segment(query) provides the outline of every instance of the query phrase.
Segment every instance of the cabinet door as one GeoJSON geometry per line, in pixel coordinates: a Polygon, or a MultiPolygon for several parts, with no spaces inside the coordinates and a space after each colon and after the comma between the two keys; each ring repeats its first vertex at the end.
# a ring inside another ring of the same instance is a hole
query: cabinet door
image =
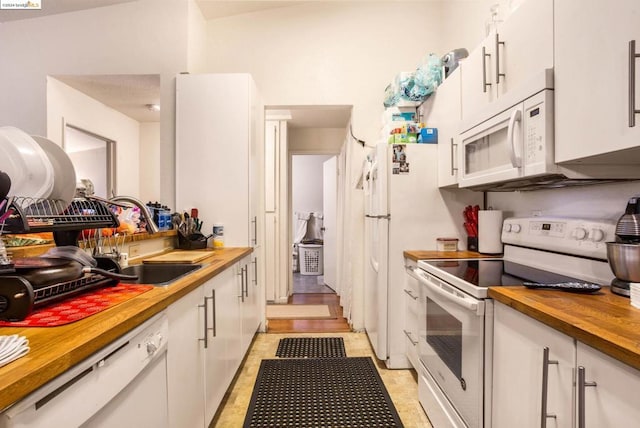
{"type": "Polygon", "coordinates": [[[547,418],[548,427],[572,427],[572,399],[573,371],[575,364],[575,345],[573,339],[503,304],[496,302],[494,310],[493,382],[492,411],[492,428],[532,427],[540,428],[543,405],[542,396],[543,387],[547,389],[546,406],[546,414],[555,416],[555,422],[547,418]],[[544,361],[545,348],[548,348],[548,362],[544,361]],[[544,365],[548,368],[546,379],[543,375],[544,365]]]}
{"type": "Polygon", "coordinates": [[[418,371],[419,365],[418,346],[421,310],[420,309],[421,302],[419,290],[420,286],[417,279],[411,275],[412,266],[408,266],[405,278],[405,285],[404,289],[405,297],[405,311],[406,315],[404,332],[406,341],[406,347],[407,357],[414,368],[418,371]]]}
{"type": "Polygon", "coordinates": [[[458,68],[440,85],[434,95],[435,99],[432,107],[437,119],[436,126],[438,129],[438,183],[439,187],[448,187],[457,185],[457,154],[459,135],[459,131],[461,116],[461,108],[460,69],[458,68]]]}
{"type": "Polygon", "coordinates": [[[531,0],[523,2],[499,27],[498,31],[490,36],[487,42],[492,45],[492,70],[491,81],[496,88],[498,97],[502,96],[524,84],[533,76],[554,65],[553,50],[553,0],[531,0]]]}
{"type": "Polygon", "coordinates": [[[260,324],[259,317],[259,291],[257,274],[259,266],[257,256],[254,254],[243,259],[241,262],[246,267],[245,282],[245,297],[242,306],[242,354],[245,354],[260,324]]]}
{"type": "Polygon", "coordinates": [[[204,348],[201,340],[204,336],[204,309],[199,306],[203,304],[203,287],[199,287],[168,307],[167,312],[169,327],[169,348],[167,354],[169,426],[173,428],[192,427],[206,427],[205,421],[203,364],[204,358],[204,348]]]}
{"type": "MultiPolygon", "coordinates": [[[[638,163],[640,159],[637,150],[632,153],[626,151],[611,153],[618,150],[640,147],[640,115],[635,115],[636,127],[629,127],[629,41],[636,40],[636,52],[640,52],[640,3],[636,0],[618,0],[613,3],[602,0],[558,0],[554,4],[555,24],[555,128],[556,162],[565,162],[608,153],[606,157],[596,160],[602,163],[638,163]]],[[[640,59],[634,59],[636,68],[635,83],[636,110],[640,108],[640,59]]]]}
{"type": "MultiPolygon", "coordinates": [[[[640,375],[639,371],[608,356],[588,346],[578,342],[577,347],[577,367],[584,367],[585,382],[595,382],[597,386],[588,386],[584,388],[584,399],[585,405],[584,416],[584,428],[621,427],[637,426],[640,420],[640,375]]],[[[579,389],[577,395],[578,400],[582,393],[579,389]]]]}
{"type": "Polygon", "coordinates": [[[460,63],[461,85],[462,113],[462,119],[466,122],[478,116],[482,111],[486,107],[497,99],[497,95],[495,85],[491,79],[494,73],[495,64],[493,60],[494,55],[493,51],[494,47],[492,41],[495,37],[495,33],[491,33],[489,37],[486,39],[460,63]]]}
{"type": "Polygon", "coordinates": [[[176,210],[181,211],[197,207],[201,218],[210,232],[213,223],[222,223],[225,227],[225,246],[250,246],[249,175],[251,124],[250,91],[252,79],[248,74],[194,74],[190,75],[178,75],[176,79],[176,210]]]}

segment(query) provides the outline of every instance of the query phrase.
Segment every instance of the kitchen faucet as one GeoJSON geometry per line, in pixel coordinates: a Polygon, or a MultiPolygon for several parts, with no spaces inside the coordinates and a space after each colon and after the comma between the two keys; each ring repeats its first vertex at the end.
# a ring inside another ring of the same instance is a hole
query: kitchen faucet
{"type": "Polygon", "coordinates": [[[114,202],[125,202],[134,205],[139,208],[142,216],[144,217],[146,225],[146,229],[149,234],[153,234],[159,231],[158,227],[155,223],[152,216],[149,211],[146,205],[139,200],[133,197],[129,196],[115,196],[108,200],[114,202]]]}

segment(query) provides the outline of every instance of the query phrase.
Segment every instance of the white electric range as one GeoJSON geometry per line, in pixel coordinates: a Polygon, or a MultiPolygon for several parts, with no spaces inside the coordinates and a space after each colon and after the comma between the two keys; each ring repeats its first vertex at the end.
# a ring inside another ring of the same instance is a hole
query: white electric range
{"type": "Polygon", "coordinates": [[[491,427],[491,392],[493,325],[493,301],[487,297],[489,286],[506,286],[521,285],[525,282],[545,283],[586,282],[608,286],[614,277],[606,258],[606,242],[615,239],[615,220],[597,220],[551,217],[532,217],[528,218],[508,218],[503,222],[502,241],[505,245],[503,258],[421,260],[409,274],[419,282],[421,307],[418,351],[420,360],[419,381],[420,401],[435,428],[444,427],[491,427]]]}

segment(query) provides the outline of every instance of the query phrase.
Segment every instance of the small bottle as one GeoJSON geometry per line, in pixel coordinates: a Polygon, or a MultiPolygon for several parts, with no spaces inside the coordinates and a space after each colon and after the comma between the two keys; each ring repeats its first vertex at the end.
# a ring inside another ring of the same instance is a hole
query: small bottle
{"type": "Polygon", "coordinates": [[[213,226],[213,248],[217,249],[225,247],[224,246],[224,225],[219,223],[215,223],[213,226]]]}

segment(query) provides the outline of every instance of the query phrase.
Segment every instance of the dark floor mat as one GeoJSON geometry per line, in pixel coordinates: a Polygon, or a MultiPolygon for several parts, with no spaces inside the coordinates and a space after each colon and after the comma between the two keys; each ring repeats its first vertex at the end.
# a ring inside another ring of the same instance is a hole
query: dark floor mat
{"type": "Polygon", "coordinates": [[[315,338],[303,337],[301,338],[285,338],[280,340],[276,354],[277,357],[286,358],[343,358],[347,356],[345,351],[344,342],[342,337],[325,337],[315,338]]]}
{"type": "Polygon", "coordinates": [[[244,428],[271,427],[285,428],[292,427],[300,428],[343,427],[359,428],[382,427],[403,427],[398,414],[379,375],[373,362],[369,357],[350,358],[304,359],[271,359],[262,361],[244,424],[244,428]]]}

